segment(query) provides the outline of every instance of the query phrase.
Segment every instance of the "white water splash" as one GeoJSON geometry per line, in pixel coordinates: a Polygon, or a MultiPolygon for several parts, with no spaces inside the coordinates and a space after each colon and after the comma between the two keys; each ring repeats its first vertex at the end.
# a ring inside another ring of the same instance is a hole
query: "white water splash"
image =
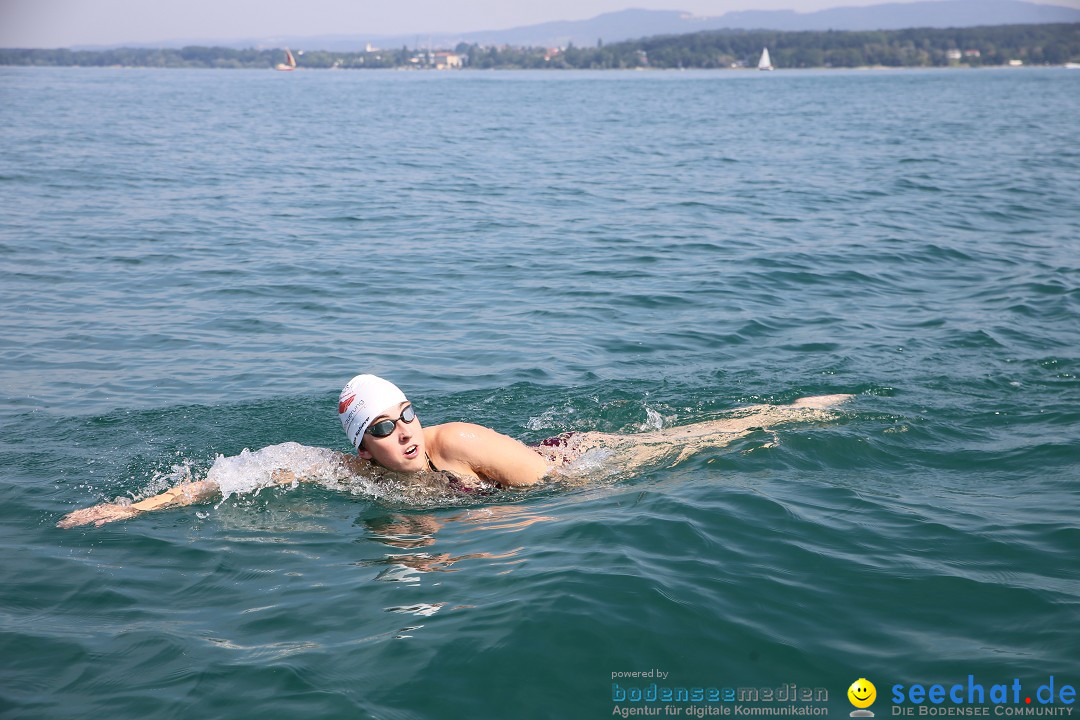
{"type": "Polygon", "coordinates": [[[562,472],[571,474],[582,475],[599,472],[608,469],[615,454],[613,450],[606,448],[594,448],[587,451],[563,468],[562,472]]]}
{"type": "Polygon", "coordinates": [[[525,425],[531,431],[550,430],[567,424],[566,418],[574,414],[574,408],[567,404],[560,408],[552,407],[546,410],[538,416],[531,417],[525,425]]]}
{"type": "Polygon", "coordinates": [[[280,444],[269,446],[256,451],[245,449],[238,455],[229,457],[218,455],[213,465],[207,473],[206,479],[218,484],[224,500],[235,494],[257,492],[266,487],[277,485],[278,471],[289,471],[295,478],[320,482],[340,482],[350,476],[343,462],[343,455],[339,452],[323,448],[305,446],[291,441],[280,444]]]}
{"type": "Polygon", "coordinates": [[[664,418],[659,412],[645,405],[646,417],[646,422],[641,425],[641,430],[661,430],[664,426],[664,418]]]}
{"type": "Polygon", "coordinates": [[[112,503],[126,506],[162,492],[181,483],[188,483],[197,478],[191,460],[184,459],[180,464],[173,465],[169,471],[156,471],[148,484],[138,492],[129,492],[127,496],[121,496],[114,499],[112,503]]]}

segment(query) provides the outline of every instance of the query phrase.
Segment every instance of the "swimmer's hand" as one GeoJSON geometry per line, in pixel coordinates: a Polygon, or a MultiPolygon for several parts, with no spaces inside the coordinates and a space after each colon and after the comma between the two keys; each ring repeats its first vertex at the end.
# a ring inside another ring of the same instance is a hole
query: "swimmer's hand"
{"type": "Polygon", "coordinates": [[[106,503],[72,512],[66,515],[57,523],[57,527],[65,529],[93,523],[96,527],[110,522],[130,518],[142,512],[130,503],[125,504],[106,503]]]}
{"type": "Polygon", "coordinates": [[[171,507],[183,506],[209,499],[221,492],[216,482],[209,480],[191,482],[183,482],[159,494],[134,503],[118,498],[117,502],[103,504],[70,513],[62,518],[56,525],[61,528],[68,528],[93,523],[96,527],[110,522],[130,518],[143,512],[171,507]]]}

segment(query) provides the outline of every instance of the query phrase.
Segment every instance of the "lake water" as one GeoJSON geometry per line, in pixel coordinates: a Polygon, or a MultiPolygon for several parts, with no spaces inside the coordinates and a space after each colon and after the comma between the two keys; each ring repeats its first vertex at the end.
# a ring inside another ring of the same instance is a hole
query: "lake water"
{"type": "Polygon", "coordinates": [[[820,687],[828,699],[799,705],[847,718],[847,686],[860,677],[877,685],[876,716],[893,713],[893,685],[1022,684],[1020,703],[986,709],[1043,709],[1038,685],[1080,685],[1080,73],[1061,69],[809,72],[482,73],[182,71],[0,68],[0,398],[0,548],[0,714],[4,717],[607,718],[620,708],[664,709],[670,716],[792,703],[617,701],[628,687],[820,687]],[[676,464],[586,483],[423,508],[313,484],[231,496],[226,502],[162,511],[100,528],[56,529],[63,513],[121,495],[139,496],[188,473],[201,478],[217,457],[287,441],[347,450],[335,410],[339,388],[356,372],[380,373],[406,389],[425,423],[474,420],[531,443],[564,430],[634,431],[710,419],[743,405],[833,392],[857,395],[832,420],[763,430],[676,464]],[[613,673],[653,670],[668,676],[613,679],[613,673]]]}

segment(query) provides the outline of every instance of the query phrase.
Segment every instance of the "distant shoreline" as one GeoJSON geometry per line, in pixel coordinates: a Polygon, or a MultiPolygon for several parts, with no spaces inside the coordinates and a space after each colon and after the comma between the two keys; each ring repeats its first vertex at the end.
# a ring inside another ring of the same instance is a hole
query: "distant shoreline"
{"type": "MultiPolygon", "coordinates": [[[[501,73],[532,73],[573,74],[590,72],[599,73],[624,73],[671,74],[691,72],[696,73],[754,75],[823,72],[917,72],[978,71],[1001,70],[1012,71],[1060,69],[1071,69],[1062,64],[1043,64],[1012,66],[1007,65],[981,66],[958,65],[948,66],[875,66],[775,68],[766,74],[753,67],[731,68],[583,68],[467,68],[451,71],[404,68],[386,68],[368,69],[366,73],[398,73],[443,76],[501,73]]],[[[143,70],[168,72],[182,70],[265,73],[275,72],[273,68],[225,68],[203,67],[159,67],[128,65],[89,66],[83,65],[8,65],[0,64],[0,68],[15,68],[33,70],[71,69],[80,70],[143,70]]],[[[301,73],[338,73],[340,69],[326,68],[296,68],[301,73]]]]}
{"type": "MultiPolygon", "coordinates": [[[[457,71],[492,69],[552,70],[665,69],[754,69],[764,48],[768,48],[773,66],[784,69],[976,67],[1021,65],[1054,66],[1080,62],[1080,23],[998,26],[944,29],[928,28],[871,32],[861,31],[710,31],[683,35],[659,36],[592,47],[491,47],[461,43],[449,50],[372,49],[356,52],[296,51],[297,69],[332,69],[351,70],[384,69],[457,71]]],[[[65,66],[236,69],[271,69],[283,64],[287,50],[190,46],[177,49],[118,48],[109,50],[77,51],[62,49],[0,49],[0,66],[65,66]]]]}

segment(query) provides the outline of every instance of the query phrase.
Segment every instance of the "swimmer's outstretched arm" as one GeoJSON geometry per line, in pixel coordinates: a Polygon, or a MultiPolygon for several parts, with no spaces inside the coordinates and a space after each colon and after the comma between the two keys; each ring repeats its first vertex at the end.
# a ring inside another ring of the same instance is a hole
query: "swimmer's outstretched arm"
{"type": "MultiPolygon", "coordinates": [[[[214,499],[221,494],[220,487],[216,481],[210,478],[199,481],[182,482],[161,493],[137,502],[117,503],[105,503],[71,512],[63,517],[56,525],[60,528],[69,528],[90,524],[100,526],[110,522],[126,519],[148,511],[185,506],[214,499]]],[[[289,485],[295,482],[302,482],[309,479],[286,469],[278,469],[271,474],[271,480],[278,485],[289,485]]],[[[350,466],[360,461],[354,456],[341,454],[342,462],[350,466]]]]}
{"type": "Polygon", "coordinates": [[[159,494],[134,503],[103,503],[95,506],[74,511],[64,516],[56,525],[60,528],[69,528],[89,524],[100,526],[106,523],[129,518],[144,512],[171,507],[177,507],[211,499],[220,494],[220,489],[217,483],[211,480],[198,481],[181,483],[159,494]]]}
{"type": "Polygon", "coordinates": [[[830,410],[853,397],[845,394],[807,397],[801,398],[789,405],[759,405],[737,408],[723,418],[628,435],[599,433],[582,433],[584,439],[593,441],[596,446],[607,447],[617,452],[623,469],[632,469],[665,459],[674,458],[673,465],[707,448],[723,447],[756,429],[768,429],[782,424],[811,421],[828,418],[830,410]]]}

